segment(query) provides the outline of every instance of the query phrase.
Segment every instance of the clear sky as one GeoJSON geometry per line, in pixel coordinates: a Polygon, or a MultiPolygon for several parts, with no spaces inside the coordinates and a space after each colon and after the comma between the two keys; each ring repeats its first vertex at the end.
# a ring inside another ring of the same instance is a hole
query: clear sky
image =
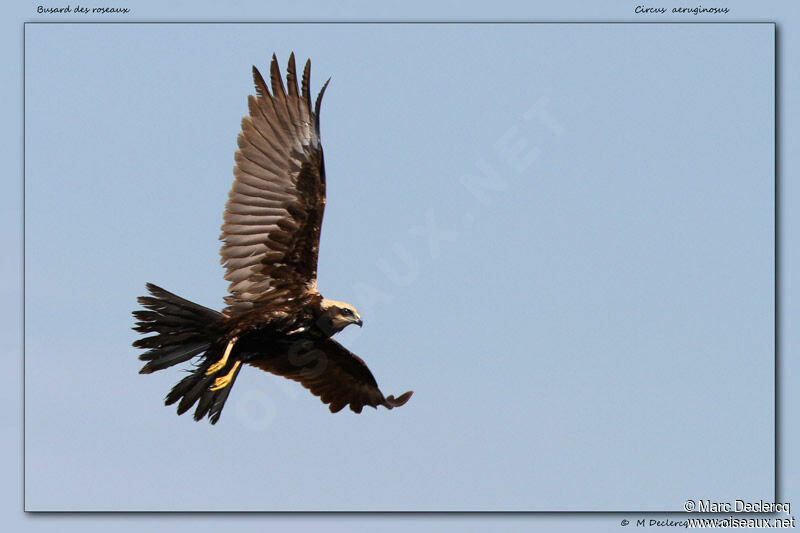
{"type": "Polygon", "coordinates": [[[488,26],[28,25],[26,32],[26,501],[28,510],[679,510],[686,498],[773,499],[773,25],[540,25],[488,26]],[[326,296],[352,302],[365,318],[365,329],[342,334],[339,339],[366,360],[386,394],[417,390],[409,404],[399,410],[334,415],[297,385],[249,368],[241,374],[217,427],[176,416],[160,399],[181,375],[176,369],[139,377],[130,314],[147,280],[208,306],[219,307],[225,290],[216,238],[231,174],[235,138],[251,87],[249,65],[266,66],[273,50],[284,63],[290,51],[311,59],[314,91],[332,74],[321,117],[330,192],[320,256],[320,288],[326,296]]]}
{"type": "Polygon", "coordinates": [[[662,510],[679,508],[687,496],[769,498],[772,493],[773,317],[773,25],[31,25],[26,33],[27,503],[31,510],[159,509],[214,510],[662,510]],[[386,393],[418,392],[404,409],[334,416],[296,385],[248,368],[236,385],[218,428],[178,418],[160,400],[181,371],[139,377],[130,313],[147,280],[207,305],[219,306],[225,288],[215,248],[239,124],[251,87],[250,64],[266,66],[272,49],[284,60],[290,51],[312,59],[315,87],[334,75],[321,115],[330,193],[321,246],[319,287],[328,296],[353,302],[366,318],[366,328],[341,337],[368,362],[386,393]]]}

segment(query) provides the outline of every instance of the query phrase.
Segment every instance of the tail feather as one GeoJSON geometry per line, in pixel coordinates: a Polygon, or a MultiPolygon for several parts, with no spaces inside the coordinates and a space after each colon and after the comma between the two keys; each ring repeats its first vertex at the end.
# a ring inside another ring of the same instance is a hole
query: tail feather
{"type": "Polygon", "coordinates": [[[175,403],[182,398],[189,392],[196,382],[198,378],[198,373],[194,370],[190,371],[191,373],[185,377],[174,386],[165,398],[165,405],[169,406],[175,403]]]}
{"type": "Polygon", "coordinates": [[[193,343],[184,345],[179,344],[175,345],[169,345],[160,349],[156,348],[152,349],[140,356],[141,360],[150,361],[140,370],[140,374],[147,374],[170,367],[188,360],[204,352],[209,348],[209,344],[206,340],[193,343]]]}
{"type": "Polygon", "coordinates": [[[234,372],[230,384],[221,390],[215,391],[210,395],[208,395],[210,401],[204,403],[202,412],[199,404],[194,416],[195,420],[199,420],[208,413],[211,424],[215,424],[219,419],[225,403],[241,368],[240,365],[234,372]],[[208,405],[208,409],[204,408],[208,405]]]}
{"type": "Polygon", "coordinates": [[[203,394],[199,399],[195,412],[193,416],[196,421],[200,420],[206,416],[213,402],[215,395],[213,394],[203,394]]]}
{"type": "Polygon", "coordinates": [[[241,368],[241,365],[235,369],[229,384],[220,390],[210,390],[217,376],[225,375],[232,370],[235,361],[231,360],[218,372],[212,375],[206,375],[207,370],[213,362],[222,355],[222,350],[218,350],[191,374],[175,386],[166,399],[167,406],[180,400],[177,410],[179,415],[191,409],[196,402],[197,406],[193,415],[194,420],[198,421],[209,415],[210,424],[215,424],[219,419],[225,403],[241,368]]]}
{"type": "MultiPolygon", "coordinates": [[[[186,332],[182,333],[164,334],[139,339],[133,343],[134,347],[141,348],[148,348],[159,349],[166,348],[177,345],[181,345],[187,342],[198,341],[209,342],[208,338],[195,332],[186,332]]],[[[142,360],[151,360],[149,354],[144,354],[139,358],[142,360]]]]}
{"type": "MultiPolygon", "coordinates": [[[[209,332],[208,326],[224,318],[221,313],[186,300],[148,282],[147,288],[151,295],[138,298],[138,302],[147,310],[137,310],[133,314],[137,321],[133,329],[142,333],[154,333],[154,335],[136,340],[133,346],[148,350],[138,358],[146,363],[139,373],[147,374],[182,363],[201,355],[202,357],[188,375],[176,384],[165,398],[166,406],[178,402],[177,411],[179,415],[189,410],[194,404],[198,403],[194,416],[197,421],[208,415],[212,424],[217,422],[236,376],[238,368],[230,384],[221,390],[211,391],[215,376],[223,374],[206,375],[206,371],[222,354],[222,347],[218,345],[214,334],[209,332]]],[[[229,361],[228,368],[221,371],[227,373],[234,361],[229,361]]]]}
{"type": "Polygon", "coordinates": [[[153,297],[144,296],[138,299],[145,307],[154,311],[161,311],[165,314],[173,314],[179,316],[192,316],[197,318],[202,322],[209,322],[218,319],[223,315],[217,311],[211,309],[182,298],[151,283],[147,283],[146,287],[153,297]]]}
{"type": "Polygon", "coordinates": [[[186,317],[169,315],[153,311],[138,310],[133,312],[134,317],[141,322],[149,324],[149,327],[138,326],[133,329],[145,332],[149,331],[154,327],[162,328],[166,330],[170,327],[180,326],[184,324],[186,320],[186,317]]]}
{"type": "Polygon", "coordinates": [[[193,372],[193,378],[192,385],[188,392],[183,397],[178,404],[177,413],[180,415],[187,411],[204,395],[208,396],[214,393],[210,389],[214,379],[214,375],[207,375],[203,372],[198,372],[196,368],[193,372]]]}

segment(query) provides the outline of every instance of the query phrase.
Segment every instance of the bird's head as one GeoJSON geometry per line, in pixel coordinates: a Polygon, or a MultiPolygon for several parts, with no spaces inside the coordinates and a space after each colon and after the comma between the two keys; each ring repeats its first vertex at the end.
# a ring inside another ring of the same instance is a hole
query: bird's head
{"type": "Polygon", "coordinates": [[[362,320],[356,309],[351,305],[346,303],[333,300],[323,299],[321,305],[323,312],[319,322],[320,329],[330,335],[337,333],[346,327],[351,324],[357,324],[360,328],[363,324],[362,320]]]}

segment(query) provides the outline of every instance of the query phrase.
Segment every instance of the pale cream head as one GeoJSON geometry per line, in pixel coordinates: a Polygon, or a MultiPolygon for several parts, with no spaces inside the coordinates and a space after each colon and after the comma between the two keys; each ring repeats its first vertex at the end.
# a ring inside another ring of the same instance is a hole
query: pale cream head
{"type": "Polygon", "coordinates": [[[347,303],[323,298],[321,302],[321,306],[323,313],[320,327],[323,331],[330,330],[330,335],[337,333],[346,327],[351,324],[363,325],[362,319],[356,309],[351,305],[347,303]]]}

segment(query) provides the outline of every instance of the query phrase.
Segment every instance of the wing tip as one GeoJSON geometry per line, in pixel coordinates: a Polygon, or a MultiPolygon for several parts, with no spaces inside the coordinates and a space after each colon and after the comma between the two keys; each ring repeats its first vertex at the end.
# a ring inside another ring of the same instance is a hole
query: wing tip
{"type": "Polygon", "coordinates": [[[305,103],[310,113],[312,108],[310,92],[310,74],[311,62],[309,57],[305,64],[303,71],[301,85],[302,96],[303,96],[305,103]]]}
{"type": "Polygon", "coordinates": [[[329,409],[331,413],[336,413],[342,410],[347,404],[348,403],[339,403],[331,402],[329,406],[329,409]]]}
{"type": "Polygon", "coordinates": [[[295,57],[293,50],[290,54],[287,66],[287,85],[288,91],[290,96],[297,97],[298,95],[298,88],[295,57]]]}
{"type": "Polygon", "coordinates": [[[395,398],[392,394],[385,399],[384,406],[390,409],[397,407],[403,406],[410,399],[414,392],[415,391],[411,390],[395,398]]]}
{"type": "Polygon", "coordinates": [[[320,110],[323,97],[326,90],[332,78],[332,76],[326,80],[317,96],[314,106],[314,126],[317,137],[321,136],[320,135],[320,110]]]}
{"type": "MultiPolygon", "coordinates": [[[[378,405],[382,405],[388,409],[392,409],[396,407],[400,407],[407,403],[415,391],[411,390],[395,398],[393,395],[388,396],[379,404],[367,404],[376,409],[378,405]]],[[[339,412],[349,405],[351,410],[359,415],[366,404],[343,401],[332,401],[328,402],[323,400],[324,403],[329,403],[328,407],[331,413],[337,413],[339,412]]],[[[312,394],[316,395],[312,390],[312,394]]]]}
{"type": "Polygon", "coordinates": [[[265,80],[257,67],[254,64],[252,67],[252,75],[256,93],[259,98],[266,98],[271,97],[265,80]]]}

